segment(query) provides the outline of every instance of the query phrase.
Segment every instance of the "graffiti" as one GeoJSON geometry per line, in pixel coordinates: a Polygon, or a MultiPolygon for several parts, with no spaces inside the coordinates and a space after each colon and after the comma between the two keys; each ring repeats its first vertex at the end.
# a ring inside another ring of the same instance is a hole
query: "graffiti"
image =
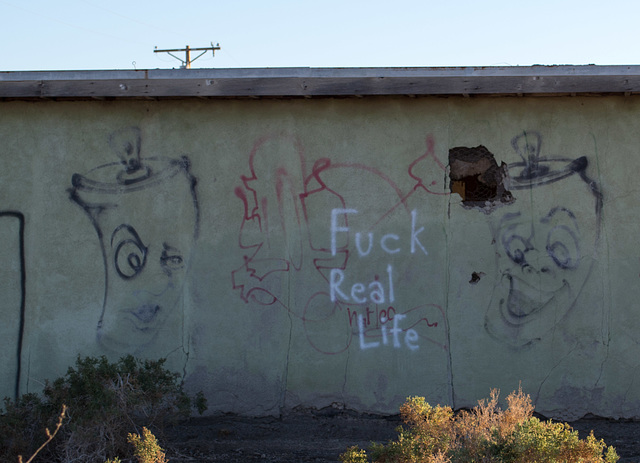
{"type": "Polygon", "coordinates": [[[22,354],[25,319],[25,302],[26,280],[24,238],[25,224],[25,218],[22,213],[15,211],[0,211],[0,241],[2,245],[0,252],[0,267],[2,271],[0,281],[0,334],[7,349],[1,354],[4,375],[4,379],[0,384],[6,383],[2,390],[13,390],[15,398],[19,397],[22,365],[22,354]]]}
{"type": "Polygon", "coordinates": [[[85,174],[73,174],[70,198],[81,207],[91,220],[100,242],[104,265],[104,292],[102,308],[97,325],[97,339],[104,348],[118,352],[141,351],[161,334],[165,342],[172,336],[181,340],[181,299],[191,252],[198,235],[199,221],[199,209],[196,191],[196,180],[190,171],[189,158],[142,157],[141,131],[136,126],[113,132],[108,142],[120,160],[98,166],[85,174]]]}
{"type": "MultiPolygon", "coordinates": [[[[314,329],[307,332],[310,344],[325,353],[338,353],[346,350],[354,336],[362,349],[385,346],[391,325],[401,331],[402,317],[370,327],[369,316],[361,312],[393,305],[397,315],[410,312],[414,304],[405,304],[397,297],[409,291],[402,282],[430,255],[425,244],[426,230],[420,209],[409,205],[415,194],[461,194],[464,207],[479,207],[489,215],[496,251],[497,279],[486,314],[485,327],[492,336],[518,347],[535,343],[546,330],[560,322],[573,305],[591,273],[600,222],[602,198],[597,185],[586,175],[587,157],[545,157],[541,155],[542,136],[536,132],[525,132],[512,139],[513,150],[519,159],[500,166],[486,147],[450,149],[450,191],[437,191],[438,180],[431,180],[434,172],[447,171],[434,154],[434,140],[427,137],[427,152],[409,165],[408,174],[415,183],[407,193],[381,171],[363,164],[333,162],[326,158],[307,165],[301,141],[287,136],[267,137],[257,142],[249,157],[250,175],[242,177],[243,185],[235,190],[245,207],[238,246],[245,251],[244,264],[232,272],[232,284],[244,300],[267,306],[278,305],[314,329]],[[330,348],[314,339],[323,322],[329,332],[338,330],[337,318],[349,324],[346,342],[330,348]],[[304,312],[300,314],[291,304],[291,288],[309,289],[304,312]],[[558,203],[559,199],[571,197],[583,189],[579,198],[588,205],[558,203]],[[363,209],[357,198],[375,198],[376,204],[363,209]],[[511,192],[528,191],[516,203],[511,192]],[[342,186],[351,181],[359,186],[360,192],[342,186]],[[405,233],[397,227],[403,222],[407,224],[405,233]],[[595,237],[586,236],[595,229],[595,237]]],[[[430,329],[444,323],[440,313],[432,312],[422,317],[430,329]]],[[[477,284],[486,273],[473,271],[470,283],[477,284]]],[[[435,310],[438,304],[424,306],[435,310]]],[[[412,348],[420,344],[409,341],[412,348]]]]}
{"type": "Polygon", "coordinates": [[[374,311],[369,306],[360,311],[348,308],[347,312],[350,328],[356,326],[360,349],[364,350],[381,346],[391,346],[397,349],[402,347],[400,340],[403,335],[405,346],[413,351],[419,349],[418,341],[420,337],[415,328],[433,328],[438,326],[438,322],[431,323],[427,318],[421,318],[416,321],[413,315],[420,314],[420,308],[416,308],[404,313],[397,313],[394,307],[390,306],[386,309],[380,309],[377,305],[374,311]],[[401,328],[399,323],[406,319],[405,324],[411,324],[407,327],[401,328]]]}
{"type": "MultiPolygon", "coordinates": [[[[368,291],[369,300],[378,304],[383,304],[387,301],[385,293],[388,297],[388,302],[394,303],[393,268],[390,263],[386,268],[388,279],[388,284],[386,293],[382,282],[377,277],[368,284],[354,283],[350,290],[351,299],[344,293],[340,287],[345,278],[345,270],[338,268],[331,269],[329,285],[330,289],[331,301],[335,302],[337,297],[340,296],[340,300],[346,302],[367,303],[367,298],[364,293],[368,291]]],[[[338,220],[339,215],[345,215],[344,221],[346,224],[346,214],[358,214],[356,209],[332,209],[331,214],[331,223],[330,227],[331,239],[331,255],[336,256],[337,232],[349,232],[349,226],[338,226],[338,220]]],[[[411,214],[410,250],[413,255],[419,248],[425,255],[429,255],[424,246],[419,240],[419,235],[424,231],[424,227],[416,228],[417,211],[412,209],[411,214]]],[[[381,250],[387,254],[396,254],[402,251],[399,246],[400,236],[394,233],[389,233],[382,236],[379,243],[381,250]],[[394,244],[389,244],[390,240],[394,244]]],[[[373,247],[374,233],[369,232],[367,249],[363,250],[361,244],[361,232],[356,232],[355,237],[355,246],[357,250],[357,256],[360,258],[369,256],[373,247]]]]}
{"type": "Polygon", "coordinates": [[[345,278],[344,270],[340,269],[331,269],[329,285],[330,289],[330,297],[332,302],[336,302],[339,296],[340,301],[347,302],[365,303],[369,300],[377,304],[384,304],[387,300],[385,294],[389,297],[387,301],[391,303],[395,301],[393,284],[393,268],[389,264],[386,271],[388,276],[388,288],[386,294],[384,284],[376,278],[368,284],[357,282],[352,285],[349,295],[345,294],[341,288],[341,285],[345,278]]]}
{"type": "MultiPolygon", "coordinates": [[[[355,214],[359,212],[354,209],[333,209],[331,212],[331,223],[330,227],[331,239],[331,252],[334,257],[336,254],[336,236],[338,232],[349,232],[349,226],[338,226],[338,215],[355,214]]],[[[410,245],[411,254],[414,254],[419,248],[425,255],[429,255],[419,239],[419,235],[424,231],[424,227],[416,228],[417,209],[411,210],[411,220],[410,245]]],[[[389,239],[397,243],[401,238],[396,234],[386,234],[381,238],[379,243],[381,250],[388,254],[396,254],[402,250],[396,244],[389,244],[389,239]]],[[[361,246],[362,236],[359,232],[355,234],[355,245],[358,251],[358,256],[363,257],[368,256],[373,246],[374,238],[374,233],[368,232],[368,246],[365,252],[361,246]]]]}
{"type": "MultiPolygon", "coordinates": [[[[382,341],[365,341],[365,335],[364,324],[362,315],[358,315],[358,323],[360,347],[362,350],[379,347],[381,343],[385,346],[392,344],[394,348],[400,348],[401,344],[399,334],[403,332],[399,327],[399,321],[407,317],[403,314],[397,314],[391,322],[393,327],[388,328],[388,320],[381,318],[381,333],[382,341]],[[391,344],[390,338],[394,339],[391,344]]],[[[420,348],[417,342],[419,338],[418,333],[413,329],[408,329],[404,330],[404,340],[407,348],[414,351],[420,348]]]]}
{"type": "Polygon", "coordinates": [[[561,321],[574,305],[590,276],[599,235],[602,203],[602,195],[596,183],[587,176],[588,159],[583,156],[577,158],[541,156],[542,135],[537,132],[524,132],[512,139],[512,147],[522,160],[508,164],[511,190],[525,192],[517,197],[515,205],[506,207],[503,213],[492,218],[491,224],[496,251],[498,278],[486,316],[485,327],[491,335],[516,347],[528,346],[540,340],[542,336],[561,321]],[[549,201],[560,201],[555,204],[549,201]]]}
{"type": "Polygon", "coordinates": [[[429,255],[423,239],[428,234],[417,208],[409,208],[410,198],[419,201],[419,194],[449,194],[435,190],[444,180],[445,168],[434,154],[432,137],[427,139],[427,151],[408,166],[408,175],[416,182],[408,193],[403,192],[393,180],[377,169],[358,163],[338,163],[324,157],[310,164],[306,161],[303,144],[293,136],[277,135],[258,140],[249,156],[249,175],[241,177],[242,185],[236,188],[235,194],[242,202],[244,212],[239,235],[239,247],[245,252],[243,265],[232,272],[232,285],[244,301],[264,306],[279,306],[303,323],[307,340],[312,347],[325,354],[338,354],[348,349],[354,339],[362,350],[386,346],[397,348],[404,346],[411,351],[418,350],[422,341],[446,349],[445,337],[432,331],[447,326],[439,304],[414,304],[419,297],[399,298],[397,287],[421,269],[421,260],[429,255]],[[442,181],[426,180],[434,169],[426,169],[424,164],[435,165],[444,172],[442,181]],[[357,206],[360,197],[376,197],[375,205],[364,208],[357,206]],[[370,310],[385,314],[374,327],[370,323],[370,310]],[[300,298],[307,301],[301,313],[291,301],[300,298]],[[360,192],[342,186],[352,181],[361,186],[360,192]],[[400,223],[407,223],[405,231],[396,229],[400,223]]]}

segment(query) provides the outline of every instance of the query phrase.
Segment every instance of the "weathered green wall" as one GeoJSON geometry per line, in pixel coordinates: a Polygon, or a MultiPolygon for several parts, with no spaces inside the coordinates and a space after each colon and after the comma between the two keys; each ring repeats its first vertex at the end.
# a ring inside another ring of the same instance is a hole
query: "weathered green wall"
{"type": "Polygon", "coordinates": [[[522,385],[542,414],[569,419],[589,413],[613,417],[639,417],[640,265],[637,189],[640,101],[635,97],[475,98],[380,98],[361,99],[62,102],[0,102],[0,332],[3,340],[1,394],[13,395],[19,370],[20,392],[39,390],[44,380],[63,374],[78,354],[118,356],[127,353],[150,357],[168,356],[170,367],[185,373],[189,388],[206,392],[211,410],[273,415],[296,406],[343,406],[363,411],[393,413],[407,395],[423,395],[431,402],[468,407],[497,387],[505,393],[522,385]],[[481,145],[509,165],[511,204],[464,208],[459,194],[450,194],[448,150],[481,145]],[[127,173],[119,155],[130,163],[127,173]]]}

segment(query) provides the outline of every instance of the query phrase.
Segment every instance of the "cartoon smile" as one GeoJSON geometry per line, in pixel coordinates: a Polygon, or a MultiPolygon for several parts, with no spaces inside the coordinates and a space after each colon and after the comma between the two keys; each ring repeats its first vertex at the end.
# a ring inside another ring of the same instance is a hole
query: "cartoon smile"
{"type": "Polygon", "coordinates": [[[506,307],[508,314],[518,322],[524,322],[523,319],[539,311],[552,302],[557,294],[565,288],[568,288],[568,282],[563,279],[561,287],[551,291],[545,291],[531,285],[522,279],[505,272],[504,276],[509,280],[509,291],[506,303],[506,307]]]}
{"type": "Polygon", "coordinates": [[[160,305],[145,304],[134,309],[128,310],[126,311],[135,317],[132,320],[137,329],[144,331],[148,330],[149,326],[144,325],[150,325],[154,322],[157,317],[160,310],[160,305]]]}

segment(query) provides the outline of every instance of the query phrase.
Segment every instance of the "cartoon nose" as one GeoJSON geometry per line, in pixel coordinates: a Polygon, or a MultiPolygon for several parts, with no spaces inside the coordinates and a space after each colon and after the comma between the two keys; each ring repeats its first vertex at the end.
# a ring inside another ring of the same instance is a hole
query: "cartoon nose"
{"type": "Polygon", "coordinates": [[[552,260],[546,253],[537,251],[534,247],[531,249],[526,251],[526,264],[522,268],[522,272],[525,274],[543,274],[546,276],[553,276],[555,273],[552,260]]]}

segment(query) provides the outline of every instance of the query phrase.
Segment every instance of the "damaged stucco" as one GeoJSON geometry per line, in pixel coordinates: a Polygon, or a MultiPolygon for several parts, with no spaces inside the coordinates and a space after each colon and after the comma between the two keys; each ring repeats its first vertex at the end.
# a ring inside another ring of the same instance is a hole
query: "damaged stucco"
{"type": "Polygon", "coordinates": [[[636,180],[640,101],[636,96],[504,98],[413,98],[387,96],[356,99],[97,101],[0,101],[0,270],[3,395],[39,390],[45,379],[62,375],[78,355],[168,357],[168,366],[184,375],[188,389],[206,393],[211,411],[228,411],[251,415],[275,415],[296,407],[345,407],[364,412],[395,413],[407,395],[425,396],[429,402],[468,408],[497,387],[505,394],[521,385],[543,415],[567,419],[591,415],[640,418],[640,390],[636,386],[640,354],[638,212],[636,180]],[[490,192],[486,198],[473,196],[479,186],[490,192]]]}

